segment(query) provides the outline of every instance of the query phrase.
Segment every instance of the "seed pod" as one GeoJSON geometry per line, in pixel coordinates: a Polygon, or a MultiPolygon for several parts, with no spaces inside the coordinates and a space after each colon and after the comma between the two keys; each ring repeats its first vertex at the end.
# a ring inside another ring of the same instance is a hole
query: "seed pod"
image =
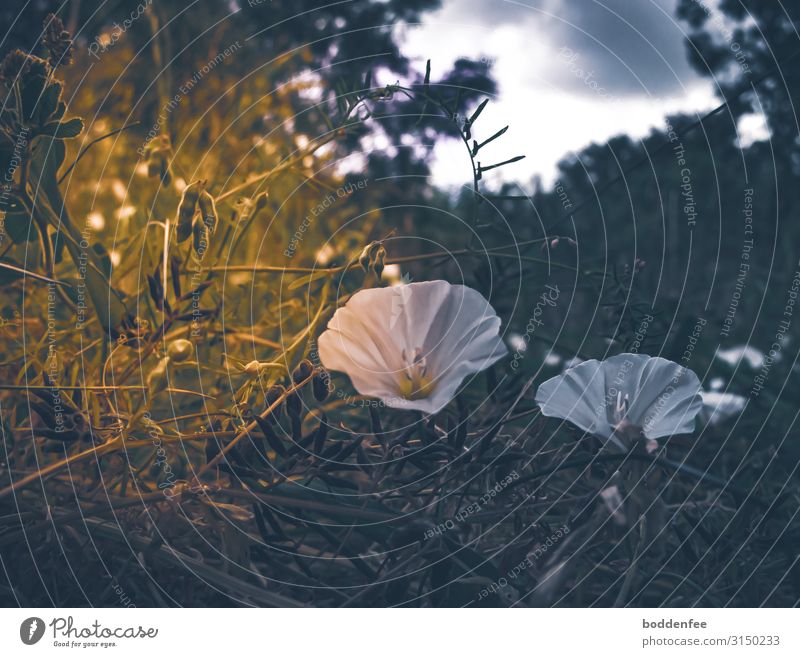
{"type": "Polygon", "coordinates": [[[157,268],[154,275],[147,275],[147,279],[149,288],[150,295],[158,310],[163,310],[164,306],[164,292],[159,273],[157,268]]]}
{"type": "MultiPolygon", "coordinates": [[[[285,392],[285,388],[281,385],[273,385],[267,389],[265,396],[265,400],[268,406],[271,406],[279,400],[285,392]]],[[[280,407],[277,407],[271,414],[267,416],[267,420],[271,423],[274,423],[279,416],[280,412],[280,407]]]]}
{"type": "Polygon", "coordinates": [[[281,398],[286,391],[285,387],[279,384],[276,384],[267,389],[265,396],[267,404],[271,406],[281,398]]]}
{"type": "Polygon", "coordinates": [[[149,177],[154,177],[158,176],[164,184],[169,184],[171,179],[170,168],[171,145],[168,135],[161,135],[158,139],[154,139],[146,145],[144,154],[146,159],[149,177]]]}
{"type": "Polygon", "coordinates": [[[169,185],[171,178],[169,167],[169,161],[165,153],[160,154],[159,167],[159,174],[160,178],[165,185],[169,185]]]}
{"type": "Polygon", "coordinates": [[[147,163],[147,173],[148,177],[155,177],[159,175],[161,171],[161,166],[160,162],[158,158],[150,158],[147,163]]]}
{"type": "Polygon", "coordinates": [[[177,339],[170,343],[167,349],[167,354],[173,362],[182,362],[188,359],[194,351],[192,343],[186,339],[177,339]]]}
{"type": "Polygon", "coordinates": [[[312,363],[307,359],[303,359],[293,371],[292,374],[292,380],[295,385],[298,385],[308,379],[312,374],[314,369],[312,363]]]}
{"type": "Polygon", "coordinates": [[[192,222],[205,181],[199,180],[191,183],[184,189],[181,201],[178,208],[177,227],[177,238],[179,243],[185,241],[192,234],[192,222]]]}
{"type": "Polygon", "coordinates": [[[198,202],[203,221],[210,234],[213,235],[216,230],[218,223],[218,216],[214,198],[205,189],[200,194],[198,202]]]}
{"type": "Polygon", "coordinates": [[[385,265],[385,261],[387,253],[384,247],[380,246],[375,255],[374,264],[374,269],[378,279],[380,279],[385,265]]]}
{"type": "Polygon", "coordinates": [[[314,453],[321,454],[325,446],[329,426],[327,417],[325,413],[323,413],[320,419],[319,425],[315,431],[313,443],[314,445],[314,453]]]}
{"type": "Polygon", "coordinates": [[[265,419],[255,415],[254,419],[264,436],[270,448],[281,456],[285,456],[287,452],[286,449],[281,440],[277,435],[272,428],[271,422],[274,422],[273,418],[269,416],[265,419]]]}
{"type": "Polygon", "coordinates": [[[302,411],[302,401],[300,395],[295,392],[290,394],[285,401],[286,411],[290,418],[298,418],[302,411]]]}
{"type": "Polygon", "coordinates": [[[171,257],[169,262],[172,286],[176,299],[179,299],[182,295],[180,276],[180,269],[181,263],[180,258],[175,256],[171,257]]]}
{"type": "Polygon", "coordinates": [[[359,257],[358,262],[365,272],[369,271],[370,267],[374,264],[376,252],[381,248],[381,243],[377,241],[373,241],[365,247],[359,257]]]}
{"type": "Polygon", "coordinates": [[[205,222],[201,216],[196,216],[192,224],[193,247],[199,258],[202,259],[208,247],[209,239],[209,230],[205,222]]]}
{"type": "Polygon", "coordinates": [[[324,369],[320,368],[315,375],[312,381],[312,388],[313,394],[316,400],[322,402],[328,398],[329,394],[329,390],[330,374],[324,369]]]}
{"type": "Polygon", "coordinates": [[[148,375],[147,380],[148,393],[152,397],[167,388],[168,383],[167,368],[170,358],[166,357],[161,359],[148,375]]]}

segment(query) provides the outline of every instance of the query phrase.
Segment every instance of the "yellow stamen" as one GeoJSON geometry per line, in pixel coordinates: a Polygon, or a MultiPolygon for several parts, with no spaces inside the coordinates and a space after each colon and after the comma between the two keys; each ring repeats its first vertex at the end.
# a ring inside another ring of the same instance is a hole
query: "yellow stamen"
{"type": "Polygon", "coordinates": [[[427,371],[427,366],[425,357],[421,354],[421,349],[416,348],[410,358],[404,349],[402,353],[403,359],[406,365],[405,369],[399,373],[399,377],[398,386],[400,395],[407,400],[416,400],[425,398],[431,395],[435,386],[427,371]]]}

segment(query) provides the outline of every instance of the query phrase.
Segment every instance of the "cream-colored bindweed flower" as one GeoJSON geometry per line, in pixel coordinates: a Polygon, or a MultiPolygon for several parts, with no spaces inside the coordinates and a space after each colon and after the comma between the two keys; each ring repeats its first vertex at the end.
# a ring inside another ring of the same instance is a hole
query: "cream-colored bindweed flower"
{"type": "Polygon", "coordinates": [[[419,410],[431,414],[438,412],[454,397],[459,386],[466,377],[487,368],[508,352],[499,336],[500,320],[484,296],[471,288],[442,281],[430,281],[390,287],[361,290],[336,312],[319,340],[319,356],[326,369],[347,373],[360,395],[380,398],[388,407],[419,410]]]}
{"type": "Polygon", "coordinates": [[[638,354],[624,353],[602,361],[592,360],[586,361],[543,383],[537,390],[536,400],[545,416],[564,419],[586,431],[620,446],[642,435],[648,439],[694,432],[696,417],[703,407],[700,382],[694,372],[666,359],[638,354]]]}

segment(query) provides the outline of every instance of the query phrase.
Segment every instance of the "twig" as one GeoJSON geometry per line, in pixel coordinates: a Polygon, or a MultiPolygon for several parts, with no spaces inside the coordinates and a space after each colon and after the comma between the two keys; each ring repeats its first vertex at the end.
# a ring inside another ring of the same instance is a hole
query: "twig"
{"type": "Polygon", "coordinates": [[[128,125],[110,132],[89,142],[84,148],[82,148],[78,155],[71,165],[69,166],[58,180],[58,184],[61,184],[90,148],[97,143],[115,135],[139,125],[140,122],[136,121],[128,125]]]}

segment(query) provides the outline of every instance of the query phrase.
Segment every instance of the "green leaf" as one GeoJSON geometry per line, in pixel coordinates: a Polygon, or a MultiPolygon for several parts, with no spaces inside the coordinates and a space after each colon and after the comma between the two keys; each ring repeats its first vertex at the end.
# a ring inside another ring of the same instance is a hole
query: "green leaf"
{"type": "Polygon", "coordinates": [[[62,231],[65,244],[75,264],[81,272],[81,277],[101,324],[108,330],[117,328],[122,324],[128,313],[120,294],[113,288],[104,272],[104,265],[94,248],[83,249],[79,246],[84,238],[70,218],[58,185],[57,178],[58,171],[65,158],[65,148],[62,140],[43,136],[34,141],[30,166],[31,182],[34,188],[41,190],[40,198],[36,199],[36,212],[55,229],[62,231]]]}
{"type": "Polygon", "coordinates": [[[62,89],[62,85],[58,82],[53,82],[46,87],[41,96],[36,112],[39,123],[43,123],[53,116],[63,103],[60,103],[62,89]]]}
{"type": "Polygon", "coordinates": [[[77,137],[82,131],[84,126],[82,118],[73,118],[66,121],[60,122],[52,122],[43,126],[39,132],[39,135],[52,137],[56,139],[65,139],[77,137]]]}
{"type": "Polygon", "coordinates": [[[69,287],[67,283],[61,282],[33,272],[28,271],[12,262],[4,260],[0,260],[0,281],[5,282],[21,278],[24,276],[45,282],[52,283],[58,285],[69,287]]]}
{"type": "Polygon", "coordinates": [[[483,111],[489,101],[489,98],[485,98],[470,117],[467,122],[469,125],[473,125],[474,123],[483,111]]]}
{"type": "Polygon", "coordinates": [[[25,119],[38,123],[40,103],[39,102],[44,92],[46,80],[43,76],[33,73],[28,73],[21,81],[20,88],[20,94],[22,102],[23,115],[25,119]]]}
{"type": "Polygon", "coordinates": [[[479,150],[485,146],[501,136],[506,133],[510,126],[506,126],[500,130],[495,133],[490,137],[479,144],[478,143],[474,143],[472,151],[473,156],[477,154],[479,150]]]}
{"type": "Polygon", "coordinates": [[[38,234],[35,228],[31,226],[31,218],[26,212],[7,212],[5,218],[5,231],[14,244],[19,244],[32,241],[36,239],[38,234]]]}
{"type": "Polygon", "coordinates": [[[509,159],[499,163],[484,167],[482,166],[479,167],[479,172],[481,173],[497,168],[501,167],[505,165],[519,161],[525,158],[527,156],[521,155],[509,159]]]}

